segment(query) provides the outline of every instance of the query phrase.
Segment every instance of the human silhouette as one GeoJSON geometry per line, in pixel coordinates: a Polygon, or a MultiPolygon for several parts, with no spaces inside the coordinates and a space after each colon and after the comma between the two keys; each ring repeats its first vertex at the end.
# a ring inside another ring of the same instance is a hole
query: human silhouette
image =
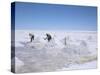
{"type": "Polygon", "coordinates": [[[47,39],[49,43],[52,38],[50,34],[46,33],[47,38],[46,36],[45,41],[47,39]]]}
{"type": "Polygon", "coordinates": [[[30,33],[29,34],[30,38],[30,42],[32,42],[34,39],[34,35],[30,33]]]}

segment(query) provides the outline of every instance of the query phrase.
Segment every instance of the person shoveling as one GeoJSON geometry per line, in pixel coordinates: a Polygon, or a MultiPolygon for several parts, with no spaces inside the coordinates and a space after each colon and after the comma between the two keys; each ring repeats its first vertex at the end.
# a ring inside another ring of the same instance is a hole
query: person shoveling
{"type": "Polygon", "coordinates": [[[44,43],[40,42],[39,39],[36,39],[38,38],[33,35],[35,34],[29,33],[30,40],[28,44],[26,45],[29,47],[36,49],[42,49],[44,47],[44,43]]]}
{"type": "Polygon", "coordinates": [[[34,39],[34,34],[30,33],[29,34],[30,38],[30,42],[32,42],[34,39]]]}
{"type": "Polygon", "coordinates": [[[44,38],[44,40],[48,40],[48,42],[50,42],[52,38],[50,34],[46,33],[46,38],[44,38]]]}

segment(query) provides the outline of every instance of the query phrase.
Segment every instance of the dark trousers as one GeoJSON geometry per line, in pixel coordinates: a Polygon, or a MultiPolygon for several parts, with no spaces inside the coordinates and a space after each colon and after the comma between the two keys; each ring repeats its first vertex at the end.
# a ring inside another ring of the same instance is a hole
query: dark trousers
{"type": "Polygon", "coordinates": [[[32,35],[31,39],[31,43],[34,39],[34,38],[32,35]]]}

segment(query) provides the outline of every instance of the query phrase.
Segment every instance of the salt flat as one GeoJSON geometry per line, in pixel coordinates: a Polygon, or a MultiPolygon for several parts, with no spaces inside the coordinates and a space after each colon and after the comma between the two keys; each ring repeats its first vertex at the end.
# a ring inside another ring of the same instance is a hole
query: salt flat
{"type": "Polygon", "coordinates": [[[16,72],[20,73],[25,72],[38,72],[51,71],[64,70],[81,69],[96,68],[97,66],[97,32],[93,31],[51,31],[29,30],[16,30],[15,33],[15,55],[17,59],[14,60],[16,60],[15,64],[16,62],[16,72]],[[46,40],[43,39],[46,37],[45,33],[47,33],[51,34],[52,38],[53,39],[49,42],[46,40]],[[31,43],[29,43],[30,40],[29,33],[33,33],[35,36],[35,40],[31,43]],[[18,62],[17,61],[19,61],[23,64],[22,65],[18,62]],[[66,45],[65,43],[66,41],[66,45]],[[20,64],[20,68],[19,66],[20,64]]]}

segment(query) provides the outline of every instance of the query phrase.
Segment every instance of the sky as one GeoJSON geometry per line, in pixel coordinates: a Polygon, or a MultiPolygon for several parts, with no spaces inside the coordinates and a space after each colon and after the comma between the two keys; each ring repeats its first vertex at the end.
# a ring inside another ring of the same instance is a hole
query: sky
{"type": "Polygon", "coordinates": [[[96,31],[97,29],[97,7],[85,6],[68,5],[51,4],[34,3],[30,3],[16,2],[15,9],[16,9],[15,14],[15,28],[17,29],[24,30],[22,29],[31,30],[62,30],[71,31],[69,30],[73,31],[75,30],[90,31],[96,31]]]}

